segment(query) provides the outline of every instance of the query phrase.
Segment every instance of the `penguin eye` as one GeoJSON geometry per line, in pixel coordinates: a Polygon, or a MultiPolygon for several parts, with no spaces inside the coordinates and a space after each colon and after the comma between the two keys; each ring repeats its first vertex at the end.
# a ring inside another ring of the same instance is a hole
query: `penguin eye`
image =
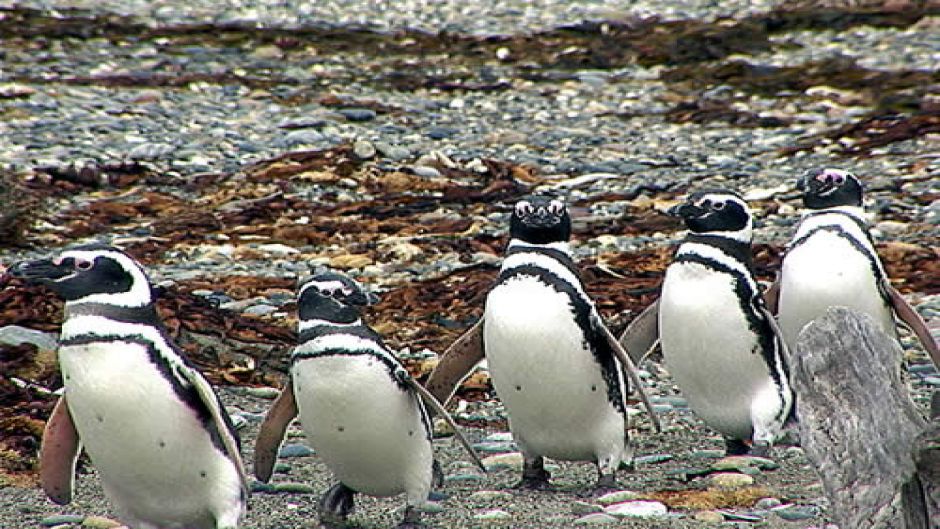
{"type": "Polygon", "coordinates": [[[93,267],[94,263],[90,261],[82,259],[74,259],[74,267],[79,270],[85,271],[89,270],[93,267]]]}
{"type": "Polygon", "coordinates": [[[712,204],[712,209],[716,210],[720,210],[724,209],[725,206],[725,202],[721,201],[717,201],[712,204]]]}
{"type": "Polygon", "coordinates": [[[841,174],[834,174],[831,179],[835,184],[840,185],[844,183],[845,179],[845,177],[841,174]]]}
{"type": "Polygon", "coordinates": [[[520,217],[524,216],[529,215],[534,212],[534,208],[535,209],[531,203],[527,201],[522,201],[516,204],[515,210],[515,214],[520,217]]]}
{"type": "Polygon", "coordinates": [[[561,201],[557,200],[551,200],[548,206],[548,210],[551,214],[556,215],[560,215],[564,212],[565,206],[561,201]]]}

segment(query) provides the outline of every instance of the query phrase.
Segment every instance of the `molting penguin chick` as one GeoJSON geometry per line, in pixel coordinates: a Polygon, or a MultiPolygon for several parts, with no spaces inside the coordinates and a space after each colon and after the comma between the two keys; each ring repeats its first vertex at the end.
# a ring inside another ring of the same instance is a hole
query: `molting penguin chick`
{"type": "Polygon", "coordinates": [[[63,505],[71,500],[75,463],[83,446],[98,471],[105,492],[128,527],[139,528],[236,529],[247,498],[246,481],[239,452],[237,435],[221,402],[201,374],[188,363],[170,339],[158,317],[149,280],[138,263],[118,249],[101,245],[88,245],[65,250],[53,258],[20,263],[11,268],[12,275],[47,286],[65,299],[65,313],[58,354],[65,390],[46,425],[40,454],[42,486],[52,500],[63,505]]]}
{"type": "Polygon", "coordinates": [[[740,453],[751,440],[756,452],[764,452],[780,436],[783,424],[790,412],[793,398],[787,377],[784,344],[766,307],[751,269],[752,220],[747,204],[736,194],[725,190],[693,193],[686,202],[671,211],[682,218],[690,231],[666,271],[658,306],[659,336],[666,365],[694,411],[705,423],[725,436],[730,453],[740,453]]]}
{"type": "Polygon", "coordinates": [[[516,202],[510,221],[510,242],[497,280],[486,299],[483,318],[446,352],[428,382],[429,389],[442,399],[451,395],[458,382],[485,354],[494,388],[507,409],[511,433],[525,456],[521,487],[548,488],[549,473],[544,470],[544,458],[595,462],[599,471],[598,490],[615,488],[615,472],[622,461],[629,460],[625,398],[628,390],[622,371],[633,364],[602,321],[583,284],[569,248],[571,222],[567,208],[560,199],[534,195],[516,202]]]}
{"type": "Polygon", "coordinates": [[[920,316],[890,284],[872,241],[862,207],[863,187],[858,178],[850,172],[828,168],[811,171],[799,180],[798,187],[804,192],[803,201],[808,210],[804,213],[782,262],[777,303],[779,323],[788,346],[793,350],[800,332],[808,323],[823,315],[830,306],[845,306],[871,316],[884,332],[893,337],[897,336],[895,314],[907,323],[919,338],[936,364],[940,367],[940,350],[920,316]]]}
{"type": "MultiPolygon", "coordinates": [[[[428,403],[450,421],[442,407],[414,380],[373,330],[361,321],[359,307],[369,304],[372,299],[355,281],[343,275],[327,272],[316,276],[300,285],[298,295],[299,343],[291,353],[290,380],[266,417],[257,441],[255,455],[255,474],[262,482],[270,479],[278,448],[289,423],[299,413],[308,440],[339,480],[320,500],[320,522],[327,526],[343,526],[354,505],[354,494],[359,492],[375,496],[388,496],[406,493],[407,499],[404,520],[398,527],[419,527],[419,508],[427,502],[435,472],[432,445],[432,432],[424,402],[428,403]]],[[[460,439],[475,458],[466,441],[454,427],[460,439]]]]}

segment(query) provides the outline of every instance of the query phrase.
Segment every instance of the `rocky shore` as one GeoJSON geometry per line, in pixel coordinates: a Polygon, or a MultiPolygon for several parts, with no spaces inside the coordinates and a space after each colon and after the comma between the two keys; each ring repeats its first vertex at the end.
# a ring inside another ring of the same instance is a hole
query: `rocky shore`
{"type": "MultiPolygon", "coordinates": [[[[904,9],[823,9],[778,2],[612,1],[391,2],[327,1],[299,5],[273,0],[106,2],[48,0],[0,4],[0,267],[71,244],[93,241],[118,243],[143,261],[162,288],[161,313],[182,345],[220,390],[242,427],[247,454],[272,392],[282,381],[285,353],[294,339],[294,282],[322,265],[341,269],[367,283],[383,298],[368,317],[418,377],[430,371],[439,353],[477,317],[505,243],[509,206],[516,197],[537,190],[555,190],[574,208],[575,248],[592,295],[616,331],[652,300],[681,228],[662,211],[689,190],[717,186],[734,188],[750,200],[758,219],[754,259],[762,281],[771,280],[799,214],[795,179],[808,169],[829,165],[852,170],[866,182],[876,241],[891,278],[935,329],[940,328],[940,7],[913,2],[904,9]]],[[[655,359],[641,367],[667,430],[654,434],[638,405],[634,411],[635,469],[621,472],[622,495],[599,499],[581,497],[593,477],[591,465],[559,464],[556,493],[513,491],[519,460],[484,370],[471,377],[460,394],[454,413],[489,460],[490,474],[475,473],[446,436],[437,442],[447,476],[446,499],[425,519],[431,527],[567,527],[597,523],[626,527],[826,527],[826,499],[800,447],[777,447],[771,460],[721,459],[721,441],[692,415],[665,368],[655,359]]],[[[38,291],[0,274],[0,517],[0,527],[109,527],[111,513],[89,465],[82,469],[75,503],[57,508],[35,486],[35,447],[59,382],[50,352],[61,306],[38,291]]],[[[271,488],[256,484],[245,528],[309,527],[330,476],[295,431],[271,488]]],[[[924,403],[940,377],[919,348],[904,337],[915,401],[924,403]]],[[[398,500],[365,500],[354,519],[362,528],[390,527],[398,500]]]]}

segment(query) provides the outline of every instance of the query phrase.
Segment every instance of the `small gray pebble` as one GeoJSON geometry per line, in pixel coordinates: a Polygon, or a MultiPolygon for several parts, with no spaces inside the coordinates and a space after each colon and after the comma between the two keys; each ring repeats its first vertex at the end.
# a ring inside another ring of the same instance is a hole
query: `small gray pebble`
{"type": "Polygon", "coordinates": [[[361,122],[373,120],[377,117],[377,113],[371,109],[357,108],[347,108],[338,110],[337,113],[343,115],[348,121],[361,122]]]}
{"type": "Polygon", "coordinates": [[[314,454],[314,451],[306,445],[298,444],[287,444],[282,446],[278,455],[283,458],[302,457],[310,456],[314,454]]]}
{"type": "Polygon", "coordinates": [[[436,178],[442,176],[440,172],[436,168],[425,166],[417,166],[413,168],[415,174],[424,178],[436,178]]]}

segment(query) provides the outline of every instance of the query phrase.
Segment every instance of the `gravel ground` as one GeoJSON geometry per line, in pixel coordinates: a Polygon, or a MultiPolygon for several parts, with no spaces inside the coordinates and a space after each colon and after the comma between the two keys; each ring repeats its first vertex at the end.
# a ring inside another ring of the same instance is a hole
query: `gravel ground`
{"type": "MultiPolygon", "coordinates": [[[[293,150],[326,148],[350,142],[368,153],[378,167],[428,172],[430,158],[469,166],[483,157],[525,164],[558,181],[594,174],[585,184],[565,187],[571,200],[639,189],[666,189],[678,181],[684,186],[725,185],[762,200],[778,197],[780,209],[759,213],[758,241],[783,244],[792,231],[794,178],[809,168],[832,164],[853,170],[868,181],[870,209],[894,220],[875,225],[878,239],[934,245],[940,232],[938,185],[940,138],[934,133],[880,147],[869,157],[839,157],[837,141],[784,157],[777,150],[866,116],[876,104],[863,90],[822,85],[800,92],[757,93],[726,85],[695,87],[663,79],[664,65],[625,64],[605,69],[556,69],[533,81],[525,66],[500,55],[467,61],[416,53],[411,57],[370,52],[367,48],[336,49],[330,43],[281,47],[249,39],[148,37],[91,33],[88,38],[11,37],[0,45],[0,167],[24,174],[42,168],[139,160],[182,180],[214,172],[236,172],[250,163],[293,150]],[[663,113],[691,97],[730,102],[737,110],[788,120],[780,127],[742,127],[723,122],[673,123],[663,113]],[[463,74],[482,84],[508,83],[510,89],[453,91],[434,88],[397,89],[388,81],[411,64],[443,76],[463,74]],[[190,76],[195,80],[181,85],[123,86],[114,79],[190,76]],[[329,94],[351,101],[374,101],[394,110],[385,112],[325,105],[322,97],[329,94]],[[213,82],[212,76],[227,76],[235,82],[213,82]]],[[[772,8],[773,2],[668,1],[664,2],[565,1],[409,2],[321,1],[299,6],[276,0],[213,2],[206,0],[145,2],[135,1],[29,1],[1,4],[66,14],[70,7],[95,15],[120,15],[148,27],[233,23],[270,29],[335,28],[352,40],[358,27],[390,32],[404,28],[488,36],[536,32],[589,20],[643,18],[711,20],[723,16],[740,17],[772,8]]],[[[465,459],[447,438],[437,446],[449,477],[442,512],[426,516],[431,527],[569,527],[586,512],[579,495],[594,479],[590,465],[562,465],[557,473],[560,492],[525,493],[509,489],[518,474],[500,469],[483,478],[467,473],[465,459]],[[488,521],[477,517],[495,509],[507,511],[509,519],[488,521]]],[[[798,66],[823,59],[850,57],[866,68],[940,70],[937,16],[904,28],[854,26],[845,30],[795,30],[771,35],[771,49],[733,57],[758,66],[798,66]]],[[[638,456],[669,455],[662,463],[652,457],[619,477],[624,488],[644,492],[707,487],[709,477],[686,478],[690,470],[707,468],[720,444],[680,403],[666,373],[655,363],[648,368],[669,427],[664,434],[651,434],[640,421],[635,437],[638,456]]],[[[722,527],[822,527],[826,522],[822,492],[799,448],[780,447],[773,455],[781,468],[758,473],[755,483],[791,509],[734,509],[722,527]]],[[[258,493],[253,496],[245,528],[310,527],[318,493],[326,488],[328,474],[314,455],[288,459],[289,468],[276,479],[310,485],[312,493],[258,493]]],[[[91,469],[84,469],[75,502],[66,508],[55,507],[34,489],[0,488],[0,528],[32,528],[53,514],[110,515],[91,469]]],[[[274,259],[238,263],[194,252],[179,252],[151,268],[156,280],[181,280],[195,274],[246,273],[293,276],[302,272],[274,259]]],[[[244,419],[248,461],[257,418],[269,402],[236,389],[225,389],[225,398],[244,419]]],[[[398,500],[366,500],[354,520],[363,527],[389,527],[397,517],[398,500]]],[[[669,518],[617,522],[620,527],[701,527],[709,523],[692,519],[700,509],[673,509],[669,518]]],[[[670,233],[651,237],[618,237],[613,246],[623,249],[669,241],[670,233]]],[[[940,318],[940,296],[911,296],[926,317],[940,318]]],[[[0,263],[48,252],[44,248],[0,248],[0,263]]],[[[578,256],[589,257],[612,244],[598,239],[578,240],[578,256]]],[[[615,200],[589,208],[588,215],[619,215],[625,205],[615,200]]],[[[912,378],[921,400],[937,376],[923,370],[912,378]]],[[[94,191],[58,203],[62,209],[94,199],[94,191]]],[[[493,426],[470,431],[476,441],[501,432],[493,426]]],[[[479,219],[493,230],[503,230],[501,214],[479,219]]],[[[38,231],[53,235],[57,228],[48,221],[38,231]]],[[[129,234],[112,232],[94,238],[108,240],[129,234]]]]}

